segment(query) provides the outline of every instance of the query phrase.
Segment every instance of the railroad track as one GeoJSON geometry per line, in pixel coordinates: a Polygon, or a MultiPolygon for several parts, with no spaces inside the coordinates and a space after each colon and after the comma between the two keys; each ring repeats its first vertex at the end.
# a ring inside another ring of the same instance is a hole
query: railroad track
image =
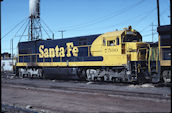
{"type": "Polygon", "coordinates": [[[65,86],[49,85],[45,86],[46,85],[42,86],[37,84],[21,83],[4,82],[2,82],[4,86],[9,87],[19,88],[33,90],[46,91],[50,92],[54,92],[58,91],[74,93],[81,94],[89,94],[94,95],[111,96],[121,96],[125,97],[140,98],[154,99],[159,100],[165,100],[167,101],[171,99],[171,94],[161,94],[151,93],[143,92],[129,91],[113,90],[99,89],[93,88],[77,87],[79,88],[70,86],[67,87],[65,86]]]}
{"type": "Polygon", "coordinates": [[[37,113],[39,112],[28,109],[20,107],[17,107],[13,105],[3,104],[2,105],[2,113],[37,113]]]}
{"type": "MultiPolygon", "coordinates": [[[[92,81],[96,84],[101,84],[99,85],[104,84],[111,84],[121,86],[125,86],[133,84],[134,85],[141,85],[144,83],[132,83],[118,82],[104,82],[100,81],[102,82],[98,81],[92,81]]],[[[155,87],[171,87],[171,83],[157,83],[152,85],[155,87]]],[[[16,79],[22,79],[24,78],[21,78],[17,77],[13,74],[6,73],[10,75],[8,77],[6,76],[2,76],[3,79],[10,79],[10,77],[14,78],[13,77],[16,79]]],[[[87,82],[88,81],[78,80],[60,80],[62,81],[66,81],[64,82],[69,81],[75,81],[83,83],[87,82]]],[[[52,80],[50,79],[46,79],[38,78],[34,78],[36,80],[52,80]]],[[[24,77],[26,78],[23,79],[34,79],[32,78],[24,77]]]]}

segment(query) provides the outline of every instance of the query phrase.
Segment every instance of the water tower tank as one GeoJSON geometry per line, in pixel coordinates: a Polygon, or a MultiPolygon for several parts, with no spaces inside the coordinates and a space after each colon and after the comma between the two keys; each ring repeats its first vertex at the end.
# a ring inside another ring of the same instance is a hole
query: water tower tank
{"type": "Polygon", "coordinates": [[[30,0],[29,3],[30,16],[34,17],[35,18],[40,18],[40,0],[30,0]]]}

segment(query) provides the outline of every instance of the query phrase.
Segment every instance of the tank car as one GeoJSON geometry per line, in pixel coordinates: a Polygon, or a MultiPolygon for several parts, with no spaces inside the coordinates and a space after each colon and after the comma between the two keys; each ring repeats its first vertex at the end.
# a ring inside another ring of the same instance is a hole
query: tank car
{"type": "Polygon", "coordinates": [[[160,75],[158,69],[159,71],[158,61],[150,61],[150,47],[148,43],[142,42],[142,37],[140,33],[130,26],[119,31],[108,32],[103,34],[99,34],[93,35],[76,37],[63,39],[49,40],[41,40],[22,42],[18,43],[18,57],[17,68],[19,76],[23,76],[26,75],[28,76],[51,77],[46,75],[54,71],[51,70],[55,69],[55,77],[64,79],[65,78],[75,76],[74,78],[91,81],[96,81],[94,80],[102,81],[125,82],[159,82],[160,75]]]}

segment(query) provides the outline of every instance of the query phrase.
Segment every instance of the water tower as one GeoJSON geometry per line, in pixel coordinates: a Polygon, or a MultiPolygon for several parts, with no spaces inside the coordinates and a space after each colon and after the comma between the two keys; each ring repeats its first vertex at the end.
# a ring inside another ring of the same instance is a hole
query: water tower
{"type": "Polygon", "coordinates": [[[28,36],[28,40],[32,41],[35,40],[42,39],[41,25],[40,20],[40,0],[30,0],[29,3],[30,17],[29,15],[30,22],[28,36]]]}

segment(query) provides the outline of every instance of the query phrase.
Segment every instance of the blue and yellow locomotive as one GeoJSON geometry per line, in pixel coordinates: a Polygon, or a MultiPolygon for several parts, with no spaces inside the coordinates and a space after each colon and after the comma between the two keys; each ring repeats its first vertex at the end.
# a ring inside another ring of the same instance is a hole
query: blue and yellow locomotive
{"type": "Polygon", "coordinates": [[[63,39],[49,40],[40,40],[24,42],[20,42],[18,45],[18,61],[16,65],[19,76],[23,76],[25,75],[29,76],[50,77],[46,75],[51,73],[53,69],[56,69],[55,77],[63,78],[69,77],[74,75],[77,79],[95,80],[120,82],[142,82],[146,81],[153,82],[159,82],[160,78],[159,69],[159,61],[150,61],[150,47],[148,43],[142,42],[142,37],[139,32],[133,29],[129,26],[128,28],[124,28],[124,30],[118,31],[108,32],[103,34],[99,34],[93,35],[76,37],[63,39]]]}

